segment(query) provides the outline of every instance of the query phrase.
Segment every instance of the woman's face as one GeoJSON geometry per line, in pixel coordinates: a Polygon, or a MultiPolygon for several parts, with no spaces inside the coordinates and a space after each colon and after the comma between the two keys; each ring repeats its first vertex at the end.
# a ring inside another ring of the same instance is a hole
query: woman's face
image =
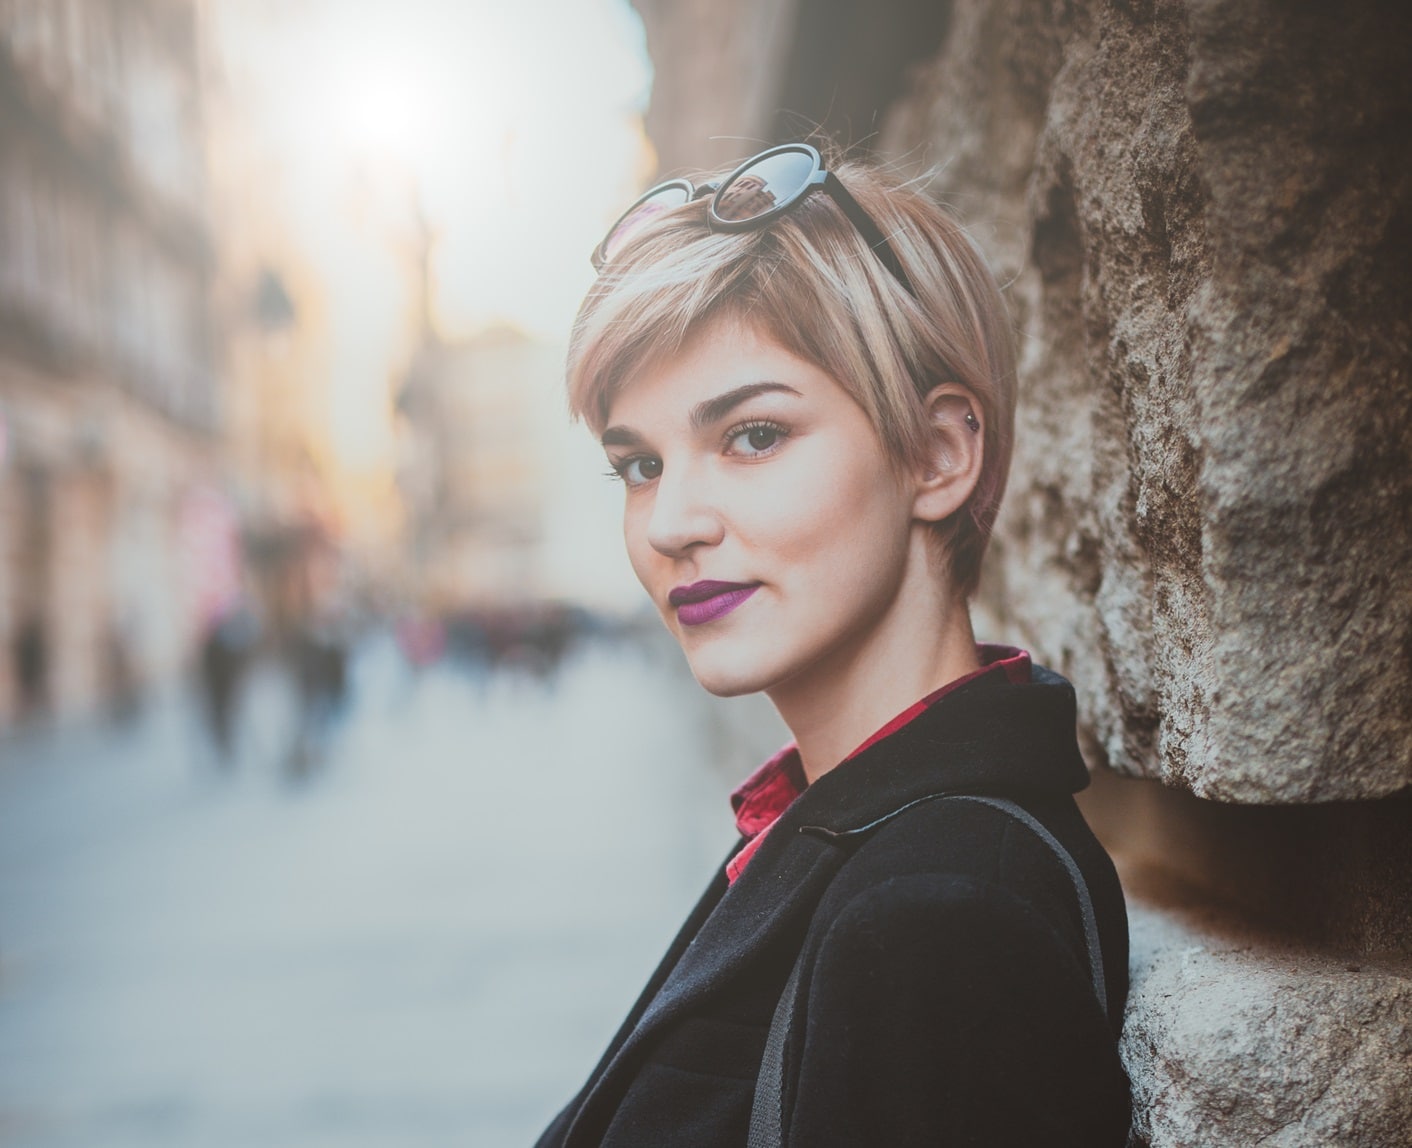
{"type": "Polygon", "coordinates": [[[869,638],[896,603],[907,572],[914,496],[889,459],[866,414],[834,378],[748,327],[724,321],[707,328],[674,357],[646,369],[626,384],[612,402],[602,440],[610,462],[626,484],[625,538],[634,570],[684,650],[695,677],[712,693],[724,696],[805,684],[817,674],[849,673],[869,648],[869,638]]]}

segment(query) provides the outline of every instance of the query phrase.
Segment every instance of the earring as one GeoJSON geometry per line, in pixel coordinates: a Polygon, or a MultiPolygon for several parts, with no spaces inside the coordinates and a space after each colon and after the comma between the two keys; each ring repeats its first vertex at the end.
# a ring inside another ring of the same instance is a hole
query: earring
{"type": "Polygon", "coordinates": [[[964,420],[967,426],[974,432],[979,432],[981,428],[980,423],[973,412],[968,411],[965,416],[964,420]]]}

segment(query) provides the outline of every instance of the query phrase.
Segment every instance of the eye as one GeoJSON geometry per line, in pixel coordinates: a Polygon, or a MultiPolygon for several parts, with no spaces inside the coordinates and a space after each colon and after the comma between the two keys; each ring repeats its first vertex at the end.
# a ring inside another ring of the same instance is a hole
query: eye
{"type": "Polygon", "coordinates": [[[651,455],[634,455],[615,462],[611,462],[612,469],[611,474],[625,482],[630,487],[640,486],[660,476],[662,472],[662,459],[651,455]]]}
{"type": "Polygon", "coordinates": [[[762,420],[748,423],[732,429],[726,436],[728,447],[731,453],[749,457],[765,455],[773,452],[788,433],[785,428],[776,423],[762,420]]]}

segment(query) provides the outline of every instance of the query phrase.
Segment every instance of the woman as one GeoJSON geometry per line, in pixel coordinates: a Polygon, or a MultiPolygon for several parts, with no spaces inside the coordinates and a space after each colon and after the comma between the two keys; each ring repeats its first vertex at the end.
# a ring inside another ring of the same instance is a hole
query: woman
{"type": "Polygon", "coordinates": [[[987,267],[955,223],[928,199],[856,163],[827,172],[813,147],[788,144],[750,160],[717,184],[663,184],[632,206],[594,255],[601,274],[577,318],[568,369],[571,408],[592,426],[626,489],[625,536],[632,565],[704,688],[724,696],[764,690],[795,737],[732,795],[742,839],[691,915],[589,1081],[540,1139],[540,1146],[634,1145],[1122,1145],[1128,1126],[1128,1089],[1115,1046],[1126,991],[1127,923],[1115,872],[1071,799],[1088,778],[1076,744],[1073,688],[1017,649],[976,645],[967,608],[1008,473],[1014,405],[1014,359],[1003,303],[987,267]]]}

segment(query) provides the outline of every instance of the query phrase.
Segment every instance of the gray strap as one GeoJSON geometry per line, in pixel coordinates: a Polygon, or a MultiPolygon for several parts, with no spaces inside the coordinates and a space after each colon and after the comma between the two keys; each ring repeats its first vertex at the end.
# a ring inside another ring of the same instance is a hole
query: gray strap
{"type": "Polygon", "coordinates": [[[1106,1019],[1108,1013],[1105,972],[1095,914],[1087,885],[1077,864],[1054,835],[1040,822],[1015,802],[1004,799],[975,795],[952,795],[951,799],[970,801],[987,805],[1007,813],[1031,829],[1051,850],[1064,866],[1076,891],[1084,930],[1093,988],[1106,1019]]]}
{"type": "Polygon", "coordinates": [[[784,1051],[790,1028],[790,1019],[801,975],[803,950],[796,960],[773,1015],[757,1080],[752,1109],[747,1148],[781,1148],[783,1135],[784,1051]]]}
{"type": "MultiPolygon", "coordinates": [[[[772,1017],[754,1093],[747,1148],[782,1148],[784,1132],[783,1094],[784,1088],[784,1055],[804,958],[802,947],[772,1017]]],[[[952,800],[965,800],[988,805],[1009,815],[1024,824],[1044,842],[1063,864],[1077,893],[1094,990],[1106,1018],[1108,1012],[1104,969],[1095,914],[1087,885],[1077,864],[1054,835],[1026,810],[1010,800],[985,796],[952,794],[937,796],[952,800]]]]}

